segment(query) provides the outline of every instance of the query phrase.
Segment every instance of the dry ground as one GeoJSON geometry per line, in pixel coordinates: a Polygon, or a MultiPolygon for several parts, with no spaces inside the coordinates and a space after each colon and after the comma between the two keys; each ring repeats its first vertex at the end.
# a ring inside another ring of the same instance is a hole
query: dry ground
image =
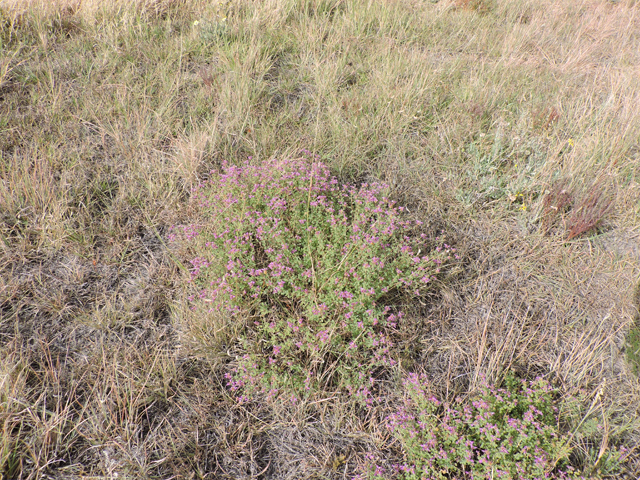
{"type": "MultiPolygon", "coordinates": [[[[545,375],[566,395],[586,391],[583,421],[597,420],[604,428],[574,442],[577,465],[594,466],[607,445],[640,445],[640,382],[625,338],[634,329],[640,264],[640,9],[635,0],[478,0],[474,1],[232,0],[220,3],[189,0],[84,1],[36,2],[0,0],[0,478],[219,478],[250,479],[352,478],[369,451],[391,460],[402,455],[382,424],[397,398],[398,377],[405,371],[426,372],[438,393],[449,398],[472,392],[481,377],[497,380],[509,369],[525,376],[545,375]],[[433,231],[444,230],[464,260],[426,304],[409,310],[425,327],[405,334],[403,362],[386,387],[388,403],[366,411],[338,395],[291,407],[262,402],[237,405],[222,379],[229,358],[195,341],[186,303],[188,251],[166,241],[170,225],[194,222],[199,214],[189,200],[191,189],[223,162],[297,155],[302,147],[319,154],[343,180],[379,179],[391,183],[398,198],[433,231]]],[[[625,468],[632,479],[640,475],[640,450],[625,468]]]]}

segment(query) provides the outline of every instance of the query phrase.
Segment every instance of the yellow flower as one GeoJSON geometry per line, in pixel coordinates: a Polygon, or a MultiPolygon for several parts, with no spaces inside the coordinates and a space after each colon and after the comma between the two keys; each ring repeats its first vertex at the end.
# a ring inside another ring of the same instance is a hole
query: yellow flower
{"type": "Polygon", "coordinates": [[[574,143],[573,139],[569,139],[568,142],[569,146],[574,147],[574,143]]]}
{"type": "Polygon", "coordinates": [[[520,208],[521,211],[526,211],[526,207],[527,209],[526,205],[523,204],[520,208]]]}

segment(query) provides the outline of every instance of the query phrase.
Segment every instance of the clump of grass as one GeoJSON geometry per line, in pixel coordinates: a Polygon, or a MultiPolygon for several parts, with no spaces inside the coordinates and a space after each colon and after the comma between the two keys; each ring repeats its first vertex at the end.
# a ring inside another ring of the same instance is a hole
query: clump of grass
{"type": "Polygon", "coordinates": [[[570,214],[567,219],[568,241],[592,230],[598,226],[606,215],[612,210],[614,202],[614,198],[606,189],[601,180],[596,180],[590,186],[574,206],[570,214]]]}
{"type": "Polygon", "coordinates": [[[640,284],[635,289],[634,301],[636,308],[639,309],[636,313],[633,324],[632,324],[626,337],[626,352],[627,360],[634,374],[640,375],[640,284]]]}
{"type": "MultiPolygon", "coordinates": [[[[405,402],[388,420],[388,427],[401,444],[405,457],[404,463],[393,465],[390,472],[380,466],[373,466],[369,473],[360,477],[375,480],[390,478],[401,478],[406,480],[459,478],[464,479],[500,478],[504,479],[583,478],[571,465],[570,456],[572,450],[569,444],[574,432],[563,433],[561,415],[554,389],[544,380],[540,378],[530,382],[507,376],[504,388],[484,384],[479,394],[466,401],[458,399],[452,404],[442,402],[429,393],[429,386],[425,376],[411,374],[404,380],[405,402]]],[[[619,466],[624,450],[611,449],[607,453],[608,474],[619,466]]]]}
{"type": "Polygon", "coordinates": [[[556,181],[545,195],[543,198],[542,225],[542,229],[545,234],[548,233],[553,226],[559,216],[562,216],[572,204],[573,198],[570,188],[566,181],[556,181]]]}
{"type": "Polygon", "coordinates": [[[480,14],[486,14],[490,13],[495,6],[492,0],[456,0],[455,5],[458,9],[459,8],[476,12],[480,14]]]}
{"type": "Polygon", "coordinates": [[[388,187],[382,184],[340,185],[324,164],[299,160],[269,161],[263,165],[226,166],[194,193],[212,223],[198,227],[191,225],[184,228],[185,239],[196,243],[197,257],[192,260],[192,278],[200,288],[199,296],[192,299],[223,320],[217,329],[225,329],[238,322],[246,322],[240,337],[241,352],[238,365],[227,377],[231,390],[249,394],[258,392],[297,399],[319,390],[343,389],[369,402],[376,369],[393,365],[392,338],[403,313],[392,306],[404,292],[419,296],[429,290],[442,265],[455,250],[446,245],[432,249],[426,234],[418,232],[422,222],[405,220],[402,208],[388,198],[388,187]]]}
{"type": "Polygon", "coordinates": [[[614,201],[613,195],[601,179],[597,179],[581,193],[575,193],[576,188],[564,179],[555,182],[543,198],[542,205],[541,227],[543,233],[548,234],[560,220],[567,234],[567,241],[594,230],[599,226],[606,215],[613,209],[614,201]]]}
{"type": "Polygon", "coordinates": [[[534,112],[533,117],[533,128],[537,130],[547,131],[553,128],[557,124],[561,117],[561,114],[555,106],[550,106],[552,107],[540,109],[534,112]]]}
{"type": "MultiPolygon", "coordinates": [[[[26,388],[25,376],[19,364],[12,365],[10,361],[15,359],[7,357],[0,359],[0,478],[16,478],[21,468],[22,459],[19,444],[19,439],[21,427],[18,411],[22,409],[19,402],[26,388]]],[[[5,352],[0,350],[4,354],[5,352]]]]}

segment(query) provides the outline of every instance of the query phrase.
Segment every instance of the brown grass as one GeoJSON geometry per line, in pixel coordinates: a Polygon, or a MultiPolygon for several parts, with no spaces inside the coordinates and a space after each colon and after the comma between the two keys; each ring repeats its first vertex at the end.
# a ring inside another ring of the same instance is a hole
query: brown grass
{"type": "MultiPolygon", "coordinates": [[[[428,374],[434,391],[447,398],[470,395],[483,377],[499,381],[508,369],[524,377],[547,376],[566,397],[581,390],[588,396],[582,414],[607,428],[574,443],[577,464],[597,470],[599,452],[611,444],[640,444],[640,382],[625,359],[625,339],[636,313],[632,292],[639,280],[640,153],[640,13],[636,2],[530,0],[373,2],[334,0],[234,0],[217,4],[197,0],[45,1],[0,0],[0,478],[158,478],[247,479],[352,478],[369,452],[391,463],[403,455],[383,423],[398,402],[400,377],[410,370],[428,374]],[[343,180],[385,180],[429,234],[443,230],[463,259],[432,296],[404,307],[416,328],[403,327],[398,344],[400,365],[380,378],[381,401],[373,410],[362,409],[340,394],[319,393],[298,406],[271,404],[263,399],[239,406],[222,378],[232,362],[231,332],[215,332],[207,318],[190,314],[186,266],[192,252],[167,240],[170,225],[206,221],[190,199],[191,190],[225,160],[236,163],[297,154],[303,147],[319,154],[343,180]]],[[[625,467],[632,479],[640,475],[638,461],[625,467]]]]}
{"type": "Polygon", "coordinates": [[[541,219],[543,233],[547,234],[556,222],[558,218],[562,216],[573,203],[573,196],[570,191],[570,187],[567,181],[560,180],[555,182],[550,189],[545,195],[543,199],[542,220],[541,219]]]}
{"type": "Polygon", "coordinates": [[[593,184],[588,187],[574,207],[567,220],[568,225],[568,241],[576,237],[592,230],[598,226],[606,215],[612,210],[614,202],[612,194],[606,190],[602,180],[596,180],[593,184]]]}

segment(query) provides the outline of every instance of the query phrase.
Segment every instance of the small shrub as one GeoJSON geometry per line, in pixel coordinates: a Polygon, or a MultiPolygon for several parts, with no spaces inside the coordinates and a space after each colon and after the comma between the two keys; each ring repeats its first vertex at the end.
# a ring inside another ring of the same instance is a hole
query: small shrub
{"type": "Polygon", "coordinates": [[[398,478],[409,480],[434,479],[525,479],[570,478],[575,474],[567,464],[569,455],[568,435],[560,435],[558,413],[555,407],[552,389],[543,379],[527,382],[508,378],[505,388],[484,387],[479,395],[468,403],[458,400],[452,405],[444,404],[428,393],[425,378],[412,374],[404,382],[406,393],[404,405],[388,419],[389,428],[400,441],[405,455],[405,463],[396,465],[393,472],[386,472],[379,466],[371,471],[369,479],[398,478]]]}
{"type": "Polygon", "coordinates": [[[198,301],[217,317],[225,319],[219,329],[231,328],[232,324],[243,324],[238,340],[241,351],[238,366],[226,376],[231,390],[249,395],[257,392],[297,399],[317,390],[343,389],[363,399],[369,399],[375,370],[393,364],[392,336],[403,314],[392,306],[403,293],[421,295],[430,288],[436,275],[453,250],[446,246],[429,251],[425,246],[426,236],[415,231],[422,223],[403,219],[403,209],[386,197],[387,187],[381,184],[356,186],[340,185],[325,165],[300,159],[241,166],[226,165],[194,194],[211,223],[205,227],[188,226],[183,231],[201,255],[193,260],[192,278],[201,289],[198,301]]]}

